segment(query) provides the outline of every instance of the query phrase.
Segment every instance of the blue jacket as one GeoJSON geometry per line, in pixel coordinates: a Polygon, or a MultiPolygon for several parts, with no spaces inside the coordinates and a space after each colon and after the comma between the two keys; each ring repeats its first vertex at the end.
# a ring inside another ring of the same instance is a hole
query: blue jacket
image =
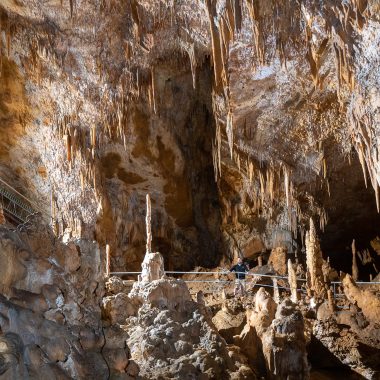
{"type": "Polygon", "coordinates": [[[244,273],[248,272],[249,269],[247,265],[243,263],[241,264],[237,264],[233,266],[230,270],[230,272],[235,272],[236,279],[245,279],[246,274],[244,273]]]}

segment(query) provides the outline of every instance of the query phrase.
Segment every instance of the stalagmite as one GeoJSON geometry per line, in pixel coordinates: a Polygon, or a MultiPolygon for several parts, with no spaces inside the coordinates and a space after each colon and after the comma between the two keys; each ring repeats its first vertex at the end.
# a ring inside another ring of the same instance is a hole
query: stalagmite
{"type": "Polygon", "coordinates": [[[108,244],[106,244],[106,277],[109,277],[110,275],[110,245],[108,244]]]}
{"type": "Polygon", "coordinates": [[[328,289],[327,293],[328,297],[328,302],[329,308],[332,313],[335,311],[335,304],[333,292],[332,293],[331,289],[328,289]]]}
{"type": "Polygon", "coordinates": [[[319,243],[317,239],[314,223],[311,217],[310,220],[310,230],[306,234],[305,244],[306,246],[306,260],[307,270],[308,288],[311,293],[315,298],[320,299],[324,299],[326,295],[326,290],[324,286],[323,277],[322,267],[323,261],[322,255],[319,243]]]}
{"type": "Polygon", "coordinates": [[[356,251],[355,238],[352,242],[352,277],[354,281],[358,281],[358,271],[356,255],[356,251]]]}
{"type": "Polygon", "coordinates": [[[258,258],[258,266],[261,267],[263,266],[263,259],[261,255],[259,255],[258,258]]]}
{"type": "Polygon", "coordinates": [[[296,303],[298,302],[297,283],[296,273],[292,263],[290,258],[289,260],[288,258],[288,277],[289,285],[291,292],[291,298],[292,302],[296,303]]]}
{"type": "Polygon", "coordinates": [[[0,202],[0,225],[1,225],[6,223],[6,219],[5,219],[3,206],[0,202]]]}
{"type": "Polygon", "coordinates": [[[146,246],[146,252],[151,252],[151,244],[152,240],[151,229],[151,202],[149,194],[147,194],[146,197],[146,239],[147,237],[146,246]]]}
{"type": "Polygon", "coordinates": [[[278,304],[280,304],[281,301],[280,296],[278,284],[278,282],[276,277],[274,277],[272,278],[273,286],[273,297],[274,301],[278,304]]]}

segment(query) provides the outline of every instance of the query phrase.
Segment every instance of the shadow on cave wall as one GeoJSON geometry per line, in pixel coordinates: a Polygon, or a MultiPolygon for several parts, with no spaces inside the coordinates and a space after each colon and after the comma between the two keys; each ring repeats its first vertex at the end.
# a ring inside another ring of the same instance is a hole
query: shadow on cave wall
{"type": "MultiPolygon", "coordinates": [[[[199,265],[207,267],[212,267],[218,264],[223,253],[223,247],[220,228],[221,220],[217,187],[214,178],[214,173],[212,157],[212,142],[215,131],[215,124],[212,109],[212,87],[213,73],[210,68],[210,63],[207,59],[201,67],[197,69],[197,84],[194,90],[191,72],[180,75],[175,75],[166,79],[162,93],[167,94],[174,99],[173,106],[162,110],[164,118],[170,120],[170,128],[175,140],[183,155],[185,166],[183,178],[171,178],[166,187],[170,195],[166,196],[166,210],[176,220],[176,224],[182,229],[195,228],[196,232],[196,240],[188,242],[190,246],[184,248],[191,254],[186,257],[188,262],[184,263],[180,253],[169,249],[170,242],[158,241],[159,248],[166,248],[168,253],[165,258],[169,267],[181,269],[185,267],[189,269],[199,265]]],[[[161,141],[157,142],[160,151],[165,149],[161,141]]],[[[171,173],[167,172],[165,176],[169,178],[171,173]]],[[[170,166],[166,165],[170,170],[170,166]]]]}
{"type": "Polygon", "coordinates": [[[359,280],[368,281],[371,273],[374,278],[377,274],[375,268],[380,269],[379,257],[369,242],[380,235],[380,215],[377,211],[374,191],[370,183],[366,189],[361,166],[356,153],[351,152],[351,164],[346,160],[341,159],[327,164],[331,167],[328,177],[330,184],[331,196],[321,192],[318,196],[323,200],[328,216],[328,223],[324,231],[320,233],[322,250],[325,257],[330,257],[331,264],[335,269],[352,274],[352,253],[351,246],[353,239],[355,239],[357,251],[362,252],[368,248],[373,262],[365,263],[358,258],[359,280]]]}
{"type": "MultiPolygon", "coordinates": [[[[214,177],[212,154],[212,142],[215,131],[215,124],[212,110],[212,87],[213,73],[209,60],[204,61],[203,66],[197,68],[197,78],[195,88],[188,58],[184,56],[179,63],[176,58],[163,60],[155,66],[155,87],[157,107],[157,114],[141,99],[130,111],[133,136],[126,152],[107,150],[102,159],[102,170],[106,178],[111,202],[122,192],[127,193],[129,208],[135,207],[135,211],[121,215],[125,225],[132,225],[128,234],[124,232],[117,234],[117,257],[112,264],[114,270],[138,270],[145,253],[145,194],[150,193],[152,201],[152,249],[163,254],[167,270],[190,270],[197,266],[213,267],[218,264],[223,254],[223,246],[220,228],[221,221],[218,192],[214,177]]],[[[114,200],[114,208],[118,207],[114,200]]]]}

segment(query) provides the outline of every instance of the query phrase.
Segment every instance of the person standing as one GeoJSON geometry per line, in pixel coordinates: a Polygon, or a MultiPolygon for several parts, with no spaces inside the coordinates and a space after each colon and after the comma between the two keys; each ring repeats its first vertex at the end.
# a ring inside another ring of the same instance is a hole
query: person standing
{"type": "Polygon", "coordinates": [[[239,292],[240,292],[242,296],[245,295],[245,280],[246,274],[249,270],[249,268],[247,264],[243,263],[243,259],[239,257],[236,265],[233,266],[230,270],[230,272],[235,272],[236,279],[235,280],[234,296],[237,296],[239,292]]]}

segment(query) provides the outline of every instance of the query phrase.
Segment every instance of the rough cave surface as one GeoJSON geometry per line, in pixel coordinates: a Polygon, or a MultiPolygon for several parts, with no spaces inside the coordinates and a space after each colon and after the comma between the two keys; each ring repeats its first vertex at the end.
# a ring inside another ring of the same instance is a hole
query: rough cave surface
{"type": "Polygon", "coordinates": [[[380,379],[380,196],[380,3],[376,0],[51,0],[0,0],[0,379],[337,379],[380,379]],[[234,297],[234,275],[226,272],[239,257],[250,265],[245,296],[234,297]],[[149,193],[152,208],[144,204],[149,193]]]}

